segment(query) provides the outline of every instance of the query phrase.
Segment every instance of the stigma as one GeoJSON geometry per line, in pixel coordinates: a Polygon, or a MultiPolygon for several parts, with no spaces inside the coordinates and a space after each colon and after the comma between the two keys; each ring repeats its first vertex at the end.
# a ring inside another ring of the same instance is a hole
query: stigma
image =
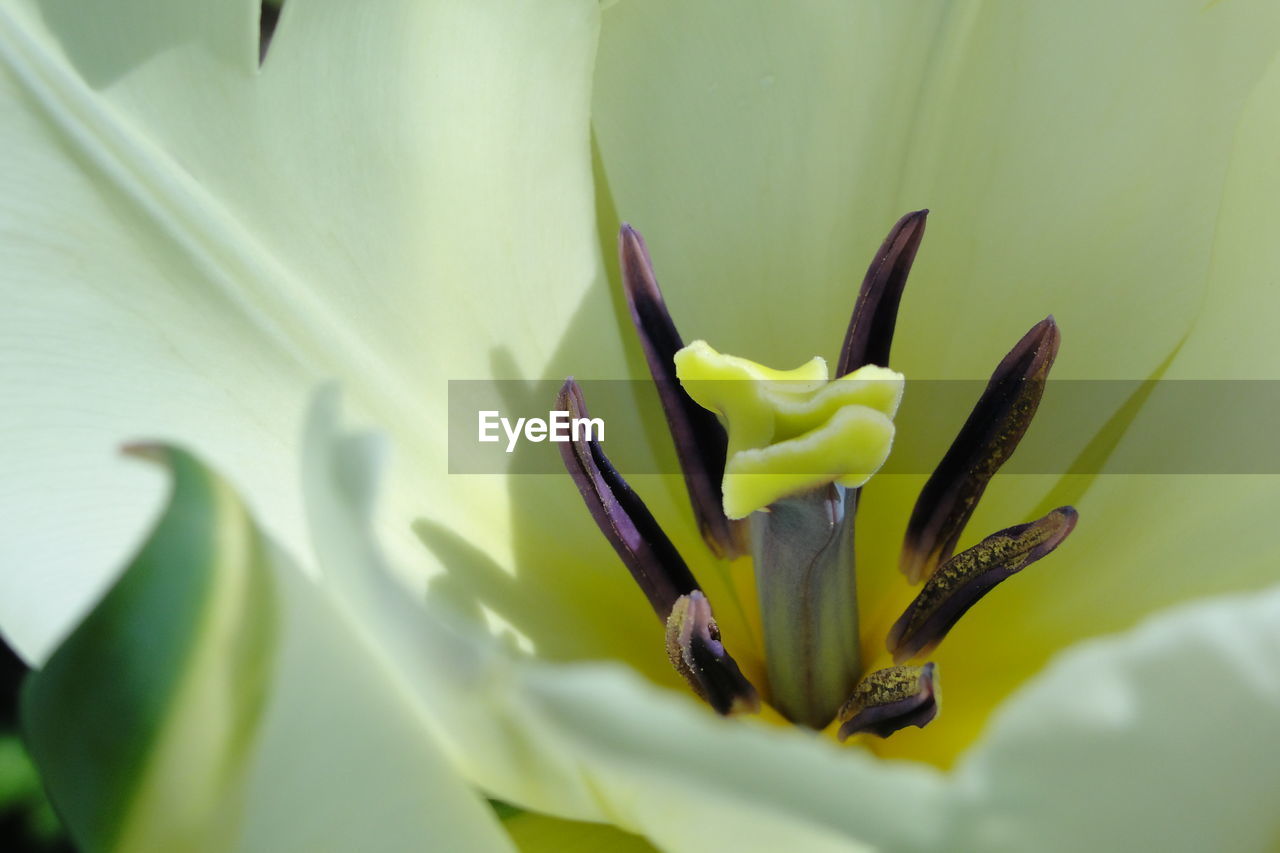
{"type": "Polygon", "coordinates": [[[701,339],[675,353],[676,374],[685,391],[696,403],[718,414],[728,426],[727,458],[722,482],[723,510],[729,519],[742,519],[784,498],[834,483],[845,488],[860,488],[887,460],[895,433],[893,421],[903,394],[903,375],[870,364],[831,382],[825,362],[820,356],[793,370],[774,370],[748,360],[719,353],[701,339]]]}

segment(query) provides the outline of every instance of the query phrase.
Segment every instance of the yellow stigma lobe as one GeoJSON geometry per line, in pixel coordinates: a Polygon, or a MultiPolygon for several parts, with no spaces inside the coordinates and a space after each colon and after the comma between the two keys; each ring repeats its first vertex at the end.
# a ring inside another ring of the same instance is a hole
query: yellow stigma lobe
{"type": "Polygon", "coordinates": [[[728,455],[722,487],[725,513],[731,519],[743,518],[779,499],[831,483],[850,488],[862,486],[886,461],[894,437],[893,421],[903,392],[903,375],[886,368],[868,365],[830,382],[826,363],[820,356],[793,370],[774,370],[745,359],[719,353],[703,341],[695,341],[675,354],[676,375],[694,402],[723,416],[728,430],[728,455]]]}

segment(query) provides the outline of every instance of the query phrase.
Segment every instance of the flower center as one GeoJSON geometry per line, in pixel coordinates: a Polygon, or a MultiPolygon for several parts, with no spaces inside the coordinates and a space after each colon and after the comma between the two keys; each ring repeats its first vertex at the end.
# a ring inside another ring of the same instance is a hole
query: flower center
{"type": "MultiPolygon", "coordinates": [[[[907,664],[931,652],[963,615],[996,585],[1054,550],[1075,527],[1076,511],[1065,506],[1033,521],[999,531],[957,555],[954,549],[989,480],[1013,452],[1036,411],[1060,338],[1052,316],[1034,326],[999,364],[969,418],[922,491],[908,523],[901,560],[903,574],[922,588],[884,639],[896,665],[870,670],[860,660],[854,526],[861,488],[883,464],[891,448],[904,377],[887,367],[898,304],[923,233],[927,210],[904,215],[889,234],[869,268],[856,303],[833,381],[821,357],[793,370],[777,370],[718,352],[702,340],[685,347],[667,311],[642,238],[626,225],[620,236],[621,265],[630,309],[665,412],[702,536],[719,557],[752,556],[763,633],[767,683],[759,686],[780,714],[794,723],[822,730],[836,719],[841,740],[860,732],[884,737],[906,726],[925,726],[938,714],[939,674],[935,663],[907,664]]],[[[723,715],[759,709],[759,694],[725,648],[709,601],[680,554],[595,441],[586,437],[561,445],[563,458],[587,506],[665,626],[668,656],[695,693],[723,715]]],[[[580,388],[569,378],[560,394],[559,408],[578,418],[588,416],[580,388]]]]}
{"type": "Polygon", "coordinates": [[[829,383],[826,362],[817,357],[794,371],[774,371],[747,360],[720,354],[700,340],[674,354],[677,376],[692,400],[722,416],[728,427],[728,455],[722,487],[724,513],[730,519],[749,518],[753,561],[764,634],[765,656],[772,702],[787,719],[817,728],[825,727],[856,685],[860,671],[858,656],[859,635],[853,544],[856,491],[885,463],[894,436],[893,420],[902,396],[903,376],[885,368],[868,365],[829,383]]]}

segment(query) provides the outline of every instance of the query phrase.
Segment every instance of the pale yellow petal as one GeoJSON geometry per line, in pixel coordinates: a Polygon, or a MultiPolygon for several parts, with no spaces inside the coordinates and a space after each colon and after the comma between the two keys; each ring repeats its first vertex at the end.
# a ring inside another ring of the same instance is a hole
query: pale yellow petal
{"type": "MultiPolygon", "coordinates": [[[[119,0],[95,4],[13,2],[0,9],[0,139],[7,163],[0,200],[1,287],[8,309],[0,323],[5,518],[0,625],[27,658],[39,661],[107,582],[158,499],[152,483],[111,460],[116,444],[142,435],[177,439],[201,451],[247,491],[268,528],[298,552],[307,542],[286,491],[297,479],[296,442],[307,392],[317,378],[341,378],[356,406],[397,436],[404,453],[401,477],[386,523],[399,532],[404,553],[422,552],[409,524],[421,512],[470,537],[500,521],[504,495],[476,481],[442,486],[447,378],[540,373],[557,344],[559,331],[597,277],[586,112],[599,11],[593,0],[539,3],[404,0],[384,5],[292,0],[284,11],[264,67],[257,68],[257,2],[119,0]]],[[[430,560],[402,566],[419,594],[430,560]]]]}
{"type": "Polygon", "coordinates": [[[1280,738],[1280,672],[1274,664],[1280,652],[1280,587],[1262,594],[1206,601],[1162,615],[1125,635],[1080,645],[1059,658],[994,716],[983,740],[963,759],[953,778],[948,837],[957,848],[995,850],[1139,849],[1248,851],[1272,849],[1280,835],[1272,794],[1280,784],[1280,767],[1274,746],[1280,738]]]}

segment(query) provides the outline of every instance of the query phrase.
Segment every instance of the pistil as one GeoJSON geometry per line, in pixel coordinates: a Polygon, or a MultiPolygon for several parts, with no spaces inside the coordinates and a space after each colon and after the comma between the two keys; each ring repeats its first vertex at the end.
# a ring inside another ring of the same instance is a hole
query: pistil
{"type": "Polygon", "coordinates": [[[815,728],[827,726],[858,681],[859,644],[853,533],[858,489],[881,467],[888,455],[894,433],[893,419],[902,395],[903,377],[887,369],[871,365],[829,382],[825,361],[818,357],[794,370],[777,370],[721,353],[697,340],[675,355],[676,372],[692,399],[723,416],[728,428],[728,457],[723,484],[724,511],[728,518],[749,517],[752,549],[772,702],[788,720],[815,728]]]}
{"type": "Polygon", "coordinates": [[[828,724],[856,684],[859,676],[859,635],[854,554],[854,525],[857,491],[832,484],[778,501],[751,516],[751,526],[754,566],[763,626],[766,665],[773,704],[790,721],[820,729],[828,724]]]}

